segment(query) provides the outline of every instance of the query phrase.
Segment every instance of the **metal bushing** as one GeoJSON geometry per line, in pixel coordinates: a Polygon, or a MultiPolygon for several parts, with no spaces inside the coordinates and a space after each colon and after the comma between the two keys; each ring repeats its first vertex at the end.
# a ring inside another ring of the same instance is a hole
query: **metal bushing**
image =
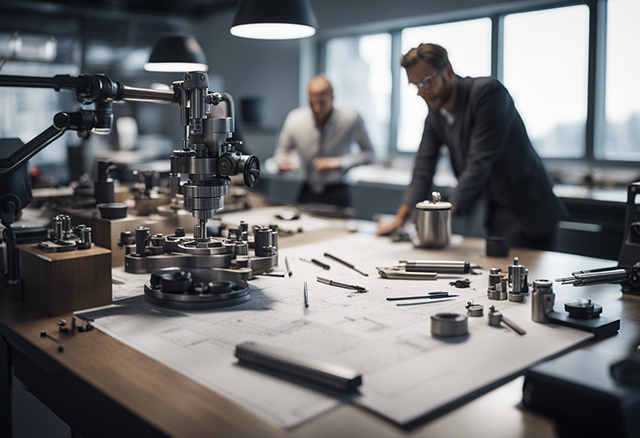
{"type": "Polygon", "coordinates": [[[228,195],[229,192],[228,185],[193,185],[188,183],[182,186],[182,193],[185,197],[196,198],[205,198],[220,197],[228,195]]]}
{"type": "Polygon", "coordinates": [[[493,300],[507,300],[507,293],[506,291],[502,291],[491,288],[492,289],[488,289],[487,293],[488,299],[493,300]]]}
{"type": "Polygon", "coordinates": [[[467,315],[471,317],[482,317],[483,315],[483,305],[479,304],[475,304],[470,302],[466,304],[467,311],[467,315]]]}
{"type": "Polygon", "coordinates": [[[456,337],[468,334],[468,317],[469,316],[455,313],[439,313],[431,316],[431,334],[435,336],[444,337],[456,337]]]}
{"type": "Polygon", "coordinates": [[[513,293],[509,293],[509,298],[508,296],[509,301],[514,302],[524,302],[524,295],[523,293],[519,293],[511,292],[513,293]]]}
{"type": "Polygon", "coordinates": [[[210,210],[210,211],[222,209],[224,205],[223,199],[222,197],[216,198],[193,198],[185,196],[184,199],[184,206],[187,211],[198,210],[210,210]]]}

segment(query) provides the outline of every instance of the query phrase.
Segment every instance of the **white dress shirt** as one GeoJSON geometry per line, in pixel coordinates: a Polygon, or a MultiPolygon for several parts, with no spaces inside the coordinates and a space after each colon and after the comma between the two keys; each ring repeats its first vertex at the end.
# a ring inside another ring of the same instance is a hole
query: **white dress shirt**
{"type": "Polygon", "coordinates": [[[306,181],[312,191],[318,194],[323,193],[326,186],[342,183],[345,174],[350,168],[373,162],[375,153],[368,135],[365,129],[363,120],[355,111],[343,109],[333,108],[326,125],[321,130],[316,123],[310,107],[302,107],[294,110],[289,113],[284,123],[274,155],[277,161],[286,153],[297,153],[300,160],[300,167],[306,174],[306,181]],[[332,157],[339,158],[341,165],[340,169],[325,171],[318,171],[312,166],[313,159],[319,157],[332,157]],[[352,147],[353,141],[357,143],[360,149],[359,153],[352,153],[352,147]]]}

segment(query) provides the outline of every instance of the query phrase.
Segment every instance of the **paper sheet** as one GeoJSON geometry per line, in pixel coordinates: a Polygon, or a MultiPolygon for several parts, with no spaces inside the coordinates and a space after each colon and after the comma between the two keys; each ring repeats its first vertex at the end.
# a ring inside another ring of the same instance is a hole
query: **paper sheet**
{"type": "MultiPolygon", "coordinates": [[[[251,340],[313,356],[325,357],[363,372],[363,383],[357,403],[403,425],[436,415],[449,406],[511,378],[532,364],[591,338],[592,334],[563,327],[537,324],[530,320],[530,302],[524,304],[486,299],[487,273],[471,276],[471,289],[456,289],[448,283],[458,277],[442,278],[436,281],[385,280],[378,277],[375,266],[392,266],[402,259],[439,259],[437,252],[415,250],[409,243],[395,243],[369,235],[355,234],[344,238],[282,250],[280,254],[280,265],[287,256],[294,275],[290,278],[260,277],[251,281],[252,297],[248,303],[224,309],[188,312],[159,310],[146,305],[140,296],[125,299],[121,305],[89,313],[97,327],[200,383],[223,394],[281,427],[292,427],[338,405],[342,400],[253,369],[239,366],[233,355],[237,343],[251,340]],[[471,300],[485,306],[485,317],[469,319],[469,337],[448,342],[430,336],[430,315],[441,312],[466,313],[465,304],[471,300]],[[438,289],[460,295],[451,301],[413,306],[398,306],[386,297],[424,294],[438,289]],[[486,317],[491,304],[528,332],[524,337],[510,330],[490,327],[486,317]],[[367,287],[370,292],[362,294],[316,282],[316,276],[367,287]],[[346,267],[323,257],[325,251],[347,260],[370,275],[365,277],[346,267]],[[318,258],[332,266],[328,271],[298,258],[318,258]],[[303,285],[307,281],[309,290],[309,308],[304,307],[303,285]]],[[[139,281],[129,291],[119,288],[118,295],[129,296],[142,292],[139,281]]]]}

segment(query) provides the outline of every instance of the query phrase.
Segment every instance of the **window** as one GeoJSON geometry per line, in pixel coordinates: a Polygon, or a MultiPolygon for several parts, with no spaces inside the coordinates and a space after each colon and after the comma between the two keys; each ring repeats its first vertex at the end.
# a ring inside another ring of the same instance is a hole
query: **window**
{"type": "Polygon", "coordinates": [[[587,103],[589,23],[589,8],[585,5],[507,15],[504,20],[504,84],[511,94],[527,128],[531,140],[538,153],[544,157],[560,157],[564,158],[583,157],[586,149],[585,142],[587,103]]]}
{"type": "Polygon", "coordinates": [[[640,12],[640,2],[636,0],[609,0],[607,13],[606,54],[605,122],[601,144],[596,143],[595,158],[611,160],[631,160],[640,161],[640,86],[638,82],[640,75],[640,50],[637,45],[640,40],[640,28],[637,23],[640,12]]]}
{"type": "Polygon", "coordinates": [[[349,107],[357,111],[363,118],[369,135],[376,151],[378,157],[385,157],[389,143],[391,88],[392,81],[391,74],[391,35],[387,33],[357,37],[335,38],[328,42],[326,50],[326,73],[333,85],[335,98],[334,103],[336,107],[349,107]]]}
{"type": "Polygon", "coordinates": [[[636,47],[640,37],[640,28],[636,23],[640,13],[640,0],[599,0],[576,2],[557,0],[550,7],[533,10],[530,6],[517,7],[506,3],[491,18],[471,16],[464,10],[465,20],[391,29],[388,34],[342,37],[328,40],[325,47],[330,68],[344,77],[344,94],[350,96],[349,104],[363,112],[372,112],[367,121],[377,148],[385,155],[387,150],[393,153],[414,153],[419,146],[428,107],[407,84],[406,72],[398,65],[402,55],[420,43],[429,42],[440,44],[447,49],[454,71],[461,76],[493,76],[499,78],[509,91],[524,122],[533,145],[540,156],[546,159],[574,159],[640,163],[640,51],[636,47]],[[380,86],[359,96],[357,77],[362,74],[362,62],[380,86]],[[365,55],[367,39],[385,38],[371,45],[373,56],[365,55]],[[350,45],[352,53],[342,46],[350,45]]]}
{"type": "MultiPolygon", "coordinates": [[[[409,28],[404,29],[401,34],[401,49],[402,55],[422,43],[434,43],[443,46],[448,52],[450,61],[455,73],[461,76],[491,76],[491,20],[487,18],[474,20],[409,28]]],[[[400,110],[398,124],[397,150],[401,152],[414,152],[418,149],[424,125],[424,121],[428,113],[428,108],[426,104],[407,83],[406,75],[403,70],[401,75],[400,110]]]]}

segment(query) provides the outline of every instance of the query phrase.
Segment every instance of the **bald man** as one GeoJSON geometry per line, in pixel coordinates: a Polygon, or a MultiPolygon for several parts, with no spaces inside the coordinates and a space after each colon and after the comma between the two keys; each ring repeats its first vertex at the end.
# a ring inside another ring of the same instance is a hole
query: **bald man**
{"type": "Polygon", "coordinates": [[[321,203],[347,207],[351,205],[348,185],[343,181],[345,173],[353,167],[373,162],[374,151],[362,119],[355,111],[335,108],[333,104],[333,89],[329,80],[324,75],[317,75],[310,80],[307,87],[309,106],[296,109],[290,112],[284,123],[274,155],[280,172],[296,171],[303,170],[305,174],[305,183],[298,198],[298,203],[321,203]],[[356,153],[352,153],[352,144],[356,142],[360,150],[356,153]]]}

